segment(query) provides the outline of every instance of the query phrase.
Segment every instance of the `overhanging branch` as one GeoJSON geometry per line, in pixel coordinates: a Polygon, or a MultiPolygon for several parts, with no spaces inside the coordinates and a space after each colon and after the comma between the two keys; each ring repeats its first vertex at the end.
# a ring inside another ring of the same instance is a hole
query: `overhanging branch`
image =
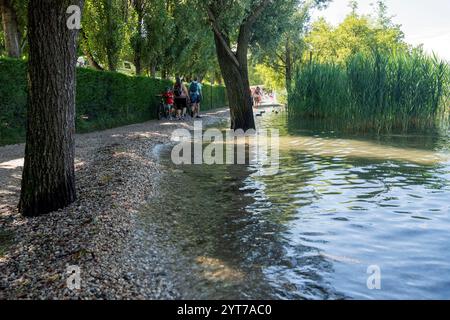
{"type": "Polygon", "coordinates": [[[262,0],[259,4],[252,8],[250,15],[244,20],[244,24],[249,28],[253,26],[253,25],[256,21],[261,15],[269,4],[271,4],[273,0],[262,0]]]}
{"type": "Polygon", "coordinates": [[[238,61],[242,61],[246,60],[247,52],[251,36],[251,31],[254,24],[264,11],[269,4],[271,4],[273,0],[261,0],[256,6],[252,8],[251,13],[246,17],[241,25],[239,33],[238,42],[238,46],[237,53],[238,61]]]}
{"type": "Polygon", "coordinates": [[[212,27],[215,34],[231,59],[236,66],[239,67],[240,65],[236,57],[236,56],[231,49],[230,46],[224,37],[217,22],[217,20],[213,12],[209,6],[206,6],[207,13],[212,27]]]}

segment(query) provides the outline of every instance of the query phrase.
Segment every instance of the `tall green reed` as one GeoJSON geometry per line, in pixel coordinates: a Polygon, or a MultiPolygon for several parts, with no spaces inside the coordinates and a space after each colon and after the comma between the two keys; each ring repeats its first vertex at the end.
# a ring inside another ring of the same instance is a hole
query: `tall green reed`
{"type": "Polygon", "coordinates": [[[440,60],[434,56],[430,57],[420,52],[405,52],[393,54],[385,54],[375,51],[371,55],[358,54],[351,57],[343,64],[331,63],[318,63],[313,61],[298,68],[295,77],[294,86],[289,95],[289,115],[293,118],[304,118],[325,119],[343,124],[343,128],[352,131],[374,131],[379,132],[423,130],[449,124],[450,92],[450,69],[448,63],[440,60]]]}

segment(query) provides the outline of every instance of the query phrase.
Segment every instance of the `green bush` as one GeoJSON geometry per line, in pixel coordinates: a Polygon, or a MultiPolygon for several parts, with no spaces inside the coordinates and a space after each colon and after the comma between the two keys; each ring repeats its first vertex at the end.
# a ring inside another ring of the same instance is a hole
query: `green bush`
{"type": "MultiPolygon", "coordinates": [[[[166,87],[172,85],[171,81],[140,77],[132,77],[118,73],[96,71],[89,69],[78,69],[77,74],[76,129],[78,133],[83,133],[152,120],[156,118],[156,108],[160,100],[157,95],[163,92],[166,87]]],[[[26,113],[27,89],[26,62],[12,59],[0,59],[0,145],[23,142],[25,135],[26,113]]],[[[208,110],[226,106],[225,87],[205,85],[203,90],[204,94],[204,99],[201,110],[208,110]]]]}
{"type": "Polygon", "coordinates": [[[169,81],[140,77],[131,77],[119,73],[105,72],[101,72],[88,69],[78,69],[77,78],[77,109],[76,124],[78,132],[86,132],[105,129],[154,119],[156,115],[156,107],[159,101],[157,95],[163,92],[166,87],[172,85],[169,81]]]}
{"type": "Polygon", "coordinates": [[[227,105],[226,90],[225,86],[207,85],[202,85],[203,100],[201,106],[201,110],[203,111],[216,109],[227,105]]]}
{"type": "Polygon", "coordinates": [[[27,88],[26,75],[26,65],[23,61],[10,59],[0,59],[0,145],[14,143],[22,140],[25,136],[26,116],[27,88]]]}

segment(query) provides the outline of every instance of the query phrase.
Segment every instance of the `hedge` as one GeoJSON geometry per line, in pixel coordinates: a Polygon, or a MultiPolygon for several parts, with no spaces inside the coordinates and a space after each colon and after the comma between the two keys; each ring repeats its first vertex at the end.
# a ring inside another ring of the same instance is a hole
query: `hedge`
{"type": "MultiPolygon", "coordinates": [[[[77,133],[83,133],[111,128],[156,119],[156,107],[160,101],[157,95],[163,92],[166,87],[172,85],[171,81],[141,77],[132,77],[118,73],[85,69],[77,69],[77,78],[76,123],[77,133]]],[[[26,71],[26,61],[1,58],[0,63],[0,145],[23,142],[25,137],[27,90],[26,71]]],[[[209,110],[226,106],[226,97],[225,88],[220,86],[203,85],[204,99],[201,110],[209,110]]]]}
{"type": "Polygon", "coordinates": [[[26,70],[26,64],[20,60],[0,59],[0,145],[13,143],[23,141],[25,136],[26,112],[27,93],[26,70]]]}

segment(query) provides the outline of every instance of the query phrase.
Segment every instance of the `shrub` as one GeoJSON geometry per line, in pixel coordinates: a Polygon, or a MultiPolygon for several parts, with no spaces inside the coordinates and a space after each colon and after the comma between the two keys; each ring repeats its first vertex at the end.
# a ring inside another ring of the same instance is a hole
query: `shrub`
{"type": "MultiPolygon", "coordinates": [[[[167,80],[162,80],[145,77],[132,77],[118,73],[97,71],[89,69],[77,69],[76,125],[77,132],[82,133],[99,130],[151,120],[156,118],[156,108],[160,100],[157,95],[163,92],[167,86],[172,86],[171,82],[167,80]]],[[[25,138],[27,90],[26,62],[12,59],[0,59],[0,145],[23,142],[25,138]]],[[[206,85],[202,88],[204,92],[203,111],[226,106],[225,88],[221,86],[213,86],[206,85]]]]}
{"type": "Polygon", "coordinates": [[[8,59],[0,59],[0,145],[12,143],[19,141],[25,136],[26,114],[27,90],[26,73],[26,64],[19,60],[8,59]]]}

